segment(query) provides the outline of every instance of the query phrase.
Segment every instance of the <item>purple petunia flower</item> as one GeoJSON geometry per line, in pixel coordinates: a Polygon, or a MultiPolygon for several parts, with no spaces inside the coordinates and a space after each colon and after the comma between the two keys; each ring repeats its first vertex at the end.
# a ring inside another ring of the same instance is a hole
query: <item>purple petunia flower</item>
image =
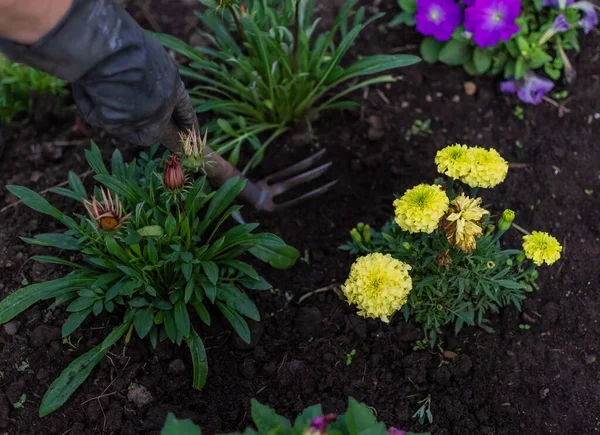
{"type": "Polygon", "coordinates": [[[431,36],[440,41],[445,41],[449,40],[456,27],[462,23],[462,10],[459,4],[453,0],[418,0],[416,3],[417,9],[415,17],[416,25],[416,29],[423,35],[431,36]]]}
{"type": "Polygon", "coordinates": [[[475,3],[475,0],[462,0],[460,1],[468,7],[471,6],[475,3]]]}
{"type": "MultiPolygon", "coordinates": [[[[542,5],[544,7],[558,8],[560,7],[559,0],[543,0],[542,5]]],[[[566,5],[567,6],[573,3],[575,1],[573,0],[566,0],[565,6],[566,5]]]]}
{"type": "Polygon", "coordinates": [[[387,431],[387,435],[406,435],[406,431],[399,429],[398,429],[394,427],[390,427],[387,431]]]}
{"type": "Polygon", "coordinates": [[[557,16],[552,26],[552,29],[557,32],[563,32],[569,29],[569,24],[562,13],[557,16]]]}
{"type": "Polygon", "coordinates": [[[581,1],[574,3],[568,7],[579,9],[583,14],[583,18],[578,22],[583,29],[585,34],[589,33],[598,23],[598,19],[597,14],[595,7],[591,2],[585,1],[581,1]]]}
{"type": "Polygon", "coordinates": [[[533,72],[529,71],[525,73],[523,78],[519,80],[514,79],[512,80],[501,82],[500,86],[500,90],[505,93],[516,94],[521,101],[531,104],[539,104],[547,92],[548,93],[554,86],[554,82],[536,75],[533,72]]]}
{"type": "Polygon", "coordinates": [[[521,10],[521,0],[475,0],[474,6],[467,8],[465,12],[465,29],[473,34],[473,40],[478,46],[483,47],[494,46],[501,40],[508,41],[513,35],[519,31],[519,27],[514,22],[519,15],[521,10]]]}

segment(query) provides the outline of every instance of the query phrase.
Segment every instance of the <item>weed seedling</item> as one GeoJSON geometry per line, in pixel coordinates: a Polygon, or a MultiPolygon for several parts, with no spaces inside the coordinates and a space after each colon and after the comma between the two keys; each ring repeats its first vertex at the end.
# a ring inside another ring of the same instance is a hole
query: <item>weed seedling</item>
{"type": "Polygon", "coordinates": [[[430,424],[433,423],[433,415],[430,409],[431,403],[431,397],[429,394],[426,398],[418,402],[422,406],[413,414],[412,418],[418,418],[419,424],[424,424],[426,418],[430,424]]]}
{"type": "Polygon", "coordinates": [[[23,372],[30,368],[30,364],[29,364],[28,360],[23,360],[19,366],[17,366],[17,370],[20,372],[23,372]]]}
{"type": "Polygon", "coordinates": [[[593,194],[593,190],[589,189],[585,189],[584,192],[586,195],[591,196],[593,194]]]}
{"type": "Polygon", "coordinates": [[[425,345],[426,341],[424,340],[420,340],[415,342],[412,349],[413,349],[413,351],[425,350],[425,345]]]}
{"type": "Polygon", "coordinates": [[[516,140],[515,142],[515,146],[519,149],[523,149],[524,147],[523,143],[519,140],[516,140]]]}
{"type": "Polygon", "coordinates": [[[417,119],[413,123],[411,127],[411,135],[420,135],[418,134],[425,135],[425,134],[429,135],[433,134],[433,130],[430,127],[431,123],[431,119],[422,120],[417,119]]]}
{"type": "Polygon", "coordinates": [[[531,325],[527,324],[520,324],[519,327],[520,329],[525,330],[529,330],[531,327],[531,325]]]}
{"type": "Polygon", "coordinates": [[[27,396],[26,394],[22,394],[20,398],[17,402],[13,404],[13,407],[16,409],[24,408],[24,403],[26,402],[27,396]]]}
{"type": "Polygon", "coordinates": [[[561,90],[563,91],[555,92],[553,95],[554,99],[558,100],[562,100],[567,98],[569,94],[570,93],[566,90],[561,90]]]}
{"type": "Polygon", "coordinates": [[[516,106],[513,112],[515,117],[516,117],[520,120],[524,120],[524,111],[522,107],[520,106],[516,106]]]}
{"type": "Polygon", "coordinates": [[[346,354],[346,366],[350,366],[351,365],[353,361],[353,357],[355,356],[357,350],[353,349],[352,348],[351,352],[346,354]]]}

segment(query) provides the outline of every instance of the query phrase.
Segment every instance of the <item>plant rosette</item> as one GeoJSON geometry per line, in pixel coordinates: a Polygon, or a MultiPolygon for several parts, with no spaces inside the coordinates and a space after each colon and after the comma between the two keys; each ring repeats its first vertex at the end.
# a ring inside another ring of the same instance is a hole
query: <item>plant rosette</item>
{"type": "Polygon", "coordinates": [[[495,220],[477,195],[480,188],[492,188],[503,182],[508,172],[508,164],[496,150],[456,144],[438,151],[435,160],[438,170],[444,176],[431,185],[421,184],[407,191],[394,201],[395,215],[379,232],[360,222],[350,233],[352,240],[339,248],[360,256],[352,266],[348,279],[341,288],[349,303],[357,307],[359,315],[388,322],[396,312],[401,312],[405,321],[412,319],[423,326],[427,340],[433,347],[446,325],[453,325],[457,334],[464,325],[477,325],[491,332],[486,316],[491,312],[496,313],[510,303],[519,309],[527,294],[538,288],[536,268],[544,263],[550,265],[559,260],[562,248],[558,241],[547,233],[536,231],[524,236],[522,249],[504,249],[501,244],[501,238],[512,225],[516,213],[507,209],[495,220]]]}
{"type": "Polygon", "coordinates": [[[62,265],[74,269],[68,275],[55,280],[29,285],[10,294],[0,303],[0,323],[6,323],[37,302],[54,298],[52,307],[65,306],[69,315],[62,327],[62,336],[66,338],[80,327],[86,319],[109,313],[123,320],[99,345],[75,359],[52,384],[42,399],[39,414],[44,416],[58,409],[81,384],[113,345],[124,336],[126,344],[134,332],[141,338],[148,338],[154,348],[163,340],[189,346],[193,363],[193,386],[199,390],[205,385],[208,371],[207,357],[203,342],[192,322],[194,316],[208,326],[213,315],[223,316],[244,341],[250,342],[250,331],[245,318],[260,321],[259,311],[246,292],[267,290],[272,286],[251,266],[240,258],[248,253],[275,268],[291,267],[299,256],[298,251],[273,234],[254,232],[258,224],[235,224],[228,219],[242,207],[232,203],[245,184],[240,178],[232,178],[216,190],[211,189],[201,171],[183,169],[179,162],[191,157],[173,155],[166,159],[153,158],[157,148],[141,154],[139,162],[124,163],[119,150],[113,153],[110,171],[104,164],[99,150],[94,143],[85,153],[98,184],[90,198],[77,174],[69,173],[69,188],[55,188],[50,191],[84,204],[88,215],[63,213],[38,194],[22,186],[7,186],[8,190],[30,208],[53,217],[66,227],[66,232],[42,234],[22,239],[28,243],[55,248],[69,253],[69,260],[57,256],[39,255],[31,258],[39,262],[62,265]]]}

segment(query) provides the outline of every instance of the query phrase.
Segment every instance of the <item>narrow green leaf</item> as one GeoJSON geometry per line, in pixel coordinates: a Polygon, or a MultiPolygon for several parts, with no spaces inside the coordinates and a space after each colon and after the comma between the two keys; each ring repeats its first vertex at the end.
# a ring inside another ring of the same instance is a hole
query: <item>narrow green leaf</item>
{"type": "Polygon", "coordinates": [[[217,298],[223,301],[231,308],[243,315],[256,321],[260,321],[260,314],[254,302],[244,293],[237,289],[234,285],[229,284],[225,284],[218,287],[218,293],[217,298]]]}
{"type": "Polygon", "coordinates": [[[175,321],[177,332],[177,343],[181,343],[182,340],[186,338],[190,335],[190,324],[191,326],[189,315],[184,301],[181,299],[175,303],[174,312],[175,321]]]}
{"type": "Polygon", "coordinates": [[[130,322],[126,322],[113,330],[102,343],[72,362],[51,385],[43,397],[39,409],[39,416],[43,417],[53,412],[64,404],[89,375],[94,367],[99,363],[106,352],[127,330],[130,322]]]}
{"type": "Polygon", "coordinates": [[[296,263],[300,255],[297,249],[291,246],[287,245],[278,237],[272,234],[264,233],[251,236],[251,240],[255,245],[251,248],[249,252],[256,257],[277,269],[285,269],[290,267],[296,263]]]}
{"type": "Polygon", "coordinates": [[[249,344],[251,341],[251,336],[249,328],[246,321],[236,312],[223,303],[217,302],[218,307],[229,322],[233,328],[243,341],[249,344]]]}
{"type": "Polygon", "coordinates": [[[200,263],[209,281],[215,286],[218,281],[219,277],[219,269],[217,265],[212,261],[201,261],[200,263]]]}
{"type": "Polygon", "coordinates": [[[34,210],[44,214],[50,215],[60,221],[61,221],[64,214],[54,207],[45,199],[37,193],[23,186],[11,185],[5,186],[12,194],[16,196],[26,205],[34,210]]]}
{"type": "Polygon", "coordinates": [[[21,239],[27,243],[36,245],[54,247],[59,249],[72,250],[78,250],[77,239],[69,235],[62,233],[48,233],[42,234],[35,235],[33,239],[29,238],[21,237],[21,239]]]}
{"type": "Polygon", "coordinates": [[[187,338],[187,343],[190,349],[193,365],[193,387],[199,390],[203,388],[206,382],[208,371],[208,363],[205,348],[203,342],[194,329],[192,327],[188,340],[187,338]]]}
{"type": "Polygon", "coordinates": [[[92,298],[80,297],[76,299],[67,307],[67,312],[76,312],[84,310],[92,306],[95,302],[96,298],[92,298]]]}
{"type": "Polygon", "coordinates": [[[260,277],[254,268],[246,263],[238,260],[224,260],[226,261],[221,261],[221,263],[231,267],[238,270],[246,275],[250,278],[257,281],[261,278],[260,277]]]}
{"type": "Polygon", "coordinates": [[[45,263],[56,264],[67,266],[75,268],[84,269],[85,266],[65,260],[57,257],[51,256],[38,255],[31,257],[31,259],[41,263],[45,263]]]}
{"type": "Polygon", "coordinates": [[[197,313],[200,318],[206,325],[210,326],[211,322],[211,319],[209,314],[206,308],[202,302],[197,301],[193,303],[194,308],[195,308],[197,313]]]}
{"type": "Polygon", "coordinates": [[[137,310],[135,315],[133,321],[134,326],[140,338],[144,338],[150,331],[154,324],[154,311],[152,307],[148,307],[142,310],[137,310]]]}
{"type": "Polygon", "coordinates": [[[256,400],[252,398],[251,405],[251,412],[254,423],[261,434],[280,433],[288,433],[291,429],[291,425],[289,421],[276,413],[274,410],[267,406],[261,404],[256,400]]]}
{"type": "Polygon", "coordinates": [[[84,153],[89,165],[93,169],[96,174],[109,174],[105,166],[99,149],[96,144],[92,140],[90,150],[85,150],[84,153]]]}
{"type": "Polygon", "coordinates": [[[91,312],[93,308],[88,308],[81,311],[73,312],[67,319],[63,325],[62,330],[62,337],[66,337],[76,330],[83,322],[91,312]]]}

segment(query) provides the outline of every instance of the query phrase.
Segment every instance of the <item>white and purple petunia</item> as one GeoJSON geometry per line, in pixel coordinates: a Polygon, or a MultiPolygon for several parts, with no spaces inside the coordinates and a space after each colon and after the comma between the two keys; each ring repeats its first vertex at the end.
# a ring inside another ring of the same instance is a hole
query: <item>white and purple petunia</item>
{"type": "Polygon", "coordinates": [[[462,10],[459,4],[453,0],[417,0],[416,5],[417,9],[415,14],[416,28],[420,33],[427,36],[431,36],[440,41],[446,41],[450,39],[457,26],[461,24],[462,20],[462,10]]]}
{"type": "MultiPolygon", "coordinates": [[[[542,6],[545,7],[558,8],[562,5],[560,5],[560,0],[543,0],[542,2],[542,6]]],[[[565,5],[566,7],[574,2],[574,0],[566,0],[565,5]]]]}
{"type": "Polygon", "coordinates": [[[525,74],[522,79],[518,80],[515,79],[501,82],[500,89],[503,92],[511,94],[516,94],[521,101],[531,104],[538,104],[542,101],[544,96],[554,87],[554,83],[550,80],[538,76],[529,70],[525,74]]]}
{"type": "Polygon", "coordinates": [[[519,26],[515,22],[519,15],[521,10],[521,0],[475,0],[473,6],[469,7],[465,10],[465,29],[473,34],[473,39],[476,44],[481,47],[487,47],[496,45],[500,40],[507,41],[516,33],[519,31],[519,26]]]}

